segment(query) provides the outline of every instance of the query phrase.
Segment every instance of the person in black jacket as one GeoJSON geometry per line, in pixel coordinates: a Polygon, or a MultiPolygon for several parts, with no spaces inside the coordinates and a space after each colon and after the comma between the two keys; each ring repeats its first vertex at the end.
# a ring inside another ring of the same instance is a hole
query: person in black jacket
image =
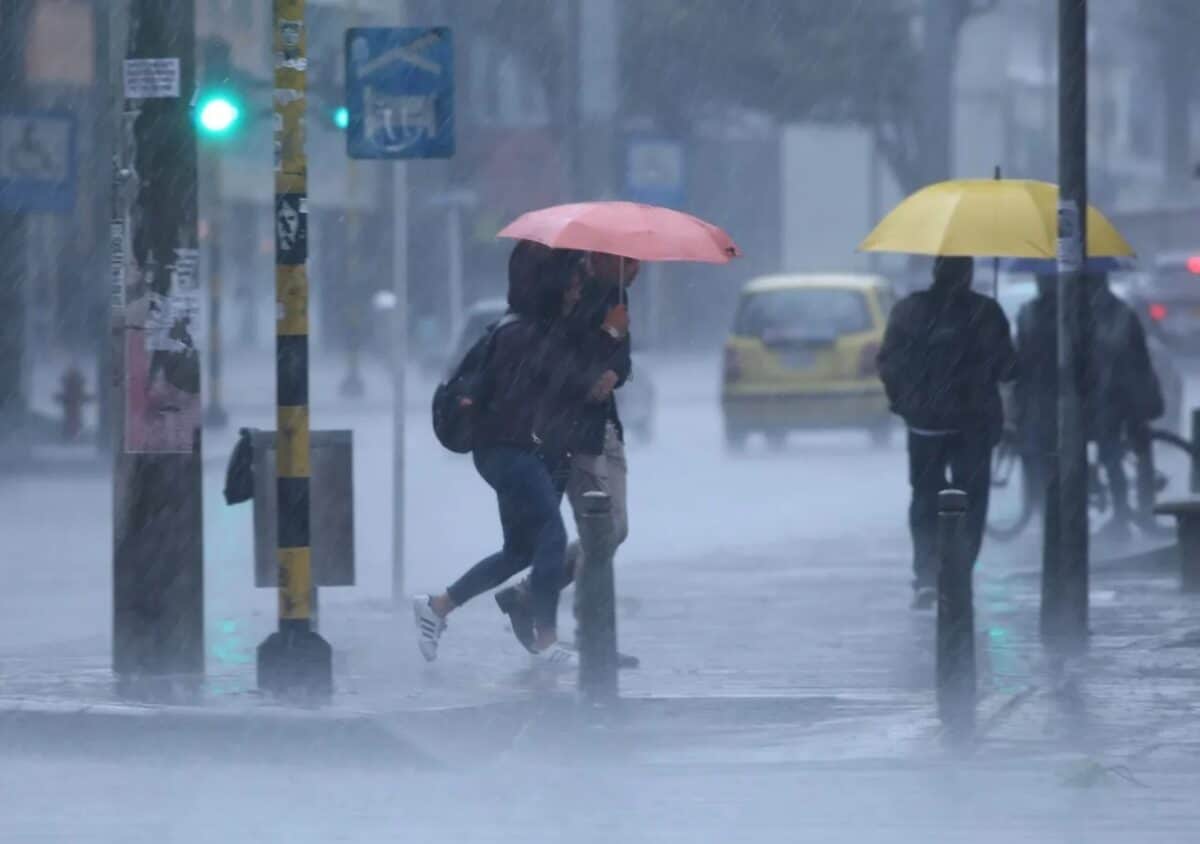
{"type": "Polygon", "coordinates": [[[938,493],[952,486],[968,494],[969,557],[974,562],[982,544],[990,490],[991,453],[1003,430],[1003,410],[998,385],[1015,377],[1016,361],[1009,324],[997,302],[972,290],[973,260],[965,257],[938,257],[934,265],[932,287],[904,298],[891,312],[878,360],[880,374],[893,411],[902,417],[908,426],[909,471],[912,494],[909,518],[914,550],[914,608],[930,608],[934,602],[937,571],[936,540],[938,493]]]}
{"type": "MultiPolygon", "coordinates": [[[[580,412],[570,442],[570,472],[566,491],[578,526],[581,518],[583,497],[589,491],[604,491],[610,498],[614,547],[619,547],[628,536],[627,487],[627,464],[622,427],[615,393],[632,375],[631,342],[625,294],[637,275],[640,263],[633,259],[594,253],[589,256],[581,299],[570,320],[574,340],[589,366],[602,372],[612,387],[606,398],[597,395],[580,412]]],[[[513,634],[524,647],[532,650],[534,629],[528,578],[520,583],[497,592],[495,597],[500,610],[508,616],[513,634]]],[[[572,582],[585,561],[578,539],[568,546],[564,571],[564,588],[572,582]]],[[[635,662],[626,656],[627,665],[635,662]]]]}
{"type": "Polygon", "coordinates": [[[447,615],[474,597],[500,585],[526,568],[530,569],[530,596],[535,629],[532,649],[539,661],[566,668],[578,663],[575,652],[562,647],[557,640],[557,600],[562,587],[566,537],[560,509],[571,437],[586,402],[607,399],[615,380],[580,354],[567,317],[579,301],[583,278],[583,254],[520,241],[509,260],[509,308],[517,318],[500,325],[492,334],[492,348],[474,399],[475,414],[473,459],[477,470],[497,495],[504,540],[503,549],[476,564],[439,596],[416,595],[413,605],[419,647],[426,660],[434,660],[447,615]]]}
{"type": "Polygon", "coordinates": [[[1126,452],[1132,450],[1137,457],[1137,484],[1139,512],[1143,525],[1153,521],[1154,475],[1150,437],[1150,422],[1164,414],[1165,406],[1161,386],[1152,364],[1144,329],[1133,308],[1113,293],[1106,273],[1094,273],[1087,276],[1090,339],[1087,372],[1084,390],[1085,418],[1089,423],[1089,439],[1096,442],[1098,458],[1105,471],[1113,509],[1112,518],[1101,534],[1107,538],[1118,540],[1128,538],[1135,515],[1130,505],[1124,463],[1126,452]]]}

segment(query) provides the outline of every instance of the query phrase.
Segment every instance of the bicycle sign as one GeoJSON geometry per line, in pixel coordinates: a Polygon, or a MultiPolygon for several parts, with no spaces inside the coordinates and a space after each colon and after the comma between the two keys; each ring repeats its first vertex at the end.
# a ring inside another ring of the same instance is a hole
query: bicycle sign
{"type": "Polygon", "coordinates": [[[349,118],[347,130],[347,150],[350,157],[358,159],[450,158],[455,152],[453,46],[451,29],[445,27],[367,28],[349,28],[346,33],[346,104],[349,118]]]}

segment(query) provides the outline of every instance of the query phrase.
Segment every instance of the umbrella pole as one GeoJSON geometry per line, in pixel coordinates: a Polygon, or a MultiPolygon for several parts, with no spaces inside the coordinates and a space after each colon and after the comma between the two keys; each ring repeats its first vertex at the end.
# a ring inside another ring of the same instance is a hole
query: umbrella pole
{"type": "MultiPolygon", "coordinates": [[[[993,298],[998,300],[998,282],[999,260],[999,256],[993,256],[993,298]]],[[[994,169],[994,179],[998,181],[1001,179],[1001,169],[1000,165],[996,165],[994,169]]]]}

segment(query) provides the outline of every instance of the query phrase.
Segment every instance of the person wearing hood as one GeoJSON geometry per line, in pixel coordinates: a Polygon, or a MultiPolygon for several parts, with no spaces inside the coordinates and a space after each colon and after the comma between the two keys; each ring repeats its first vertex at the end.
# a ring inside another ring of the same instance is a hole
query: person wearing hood
{"type": "MultiPolygon", "coordinates": [[[[567,476],[572,436],[586,404],[606,401],[618,379],[602,365],[579,354],[569,315],[579,303],[583,281],[583,253],[521,241],[514,249],[509,262],[509,316],[494,329],[479,388],[466,402],[474,406],[473,460],[478,473],[497,495],[503,538],[501,550],[481,560],[439,595],[416,595],[412,603],[419,650],[428,662],[435,659],[448,614],[528,568],[532,625],[530,650],[538,662],[558,669],[577,666],[578,655],[558,642],[557,614],[567,543],[560,505],[567,476]]],[[[610,336],[612,349],[619,344],[610,336]]]]}
{"type": "Polygon", "coordinates": [[[1004,423],[999,384],[1015,378],[1016,358],[1007,318],[996,301],[972,290],[973,261],[970,257],[937,257],[930,288],[913,294],[900,301],[891,312],[878,358],[879,371],[892,409],[908,426],[909,480],[912,491],[909,518],[913,547],[913,608],[928,609],[935,603],[938,565],[936,550],[938,495],[943,489],[958,488],[968,495],[967,525],[969,558],[974,562],[981,548],[990,493],[992,448],[1000,441],[1004,423]]]}
{"type": "MultiPolygon", "coordinates": [[[[574,343],[590,367],[606,374],[607,397],[594,396],[576,418],[570,446],[571,455],[567,494],[578,526],[585,493],[598,490],[607,494],[611,503],[612,535],[615,549],[628,537],[627,488],[627,465],[624,436],[615,393],[632,375],[631,342],[625,293],[638,274],[640,263],[634,259],[593,252],[588,257],[580,303],[571,314],[570,328],[574,343]]],[[[498,608],[508,617],[514,635],[525,648],[532,649],[534,627],[529,578],[496,593],[498,608]]],[[[578,539],[568,546],[563,586],[569,585],[586,562],[578,539]]],[[[636,661],[624,655],[621,664],[631,665],[636,661]]]]}

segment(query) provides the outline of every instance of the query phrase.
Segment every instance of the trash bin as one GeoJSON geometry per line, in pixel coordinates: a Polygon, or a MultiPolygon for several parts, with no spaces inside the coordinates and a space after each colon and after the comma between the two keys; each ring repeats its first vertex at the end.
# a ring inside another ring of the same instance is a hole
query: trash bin
{"type": "MultiPolygon", "coordinates": [[[[347,430],[311,431],[310,540],[313,583],[316,587],[351,586],[355,583],[353,467],[352,431],[347,430]]],[[[254,476],[255,586],[265,588],[278,586],[277,540],[277,504],[275,431],[254,431],[252,435],[254,476]]]]}

